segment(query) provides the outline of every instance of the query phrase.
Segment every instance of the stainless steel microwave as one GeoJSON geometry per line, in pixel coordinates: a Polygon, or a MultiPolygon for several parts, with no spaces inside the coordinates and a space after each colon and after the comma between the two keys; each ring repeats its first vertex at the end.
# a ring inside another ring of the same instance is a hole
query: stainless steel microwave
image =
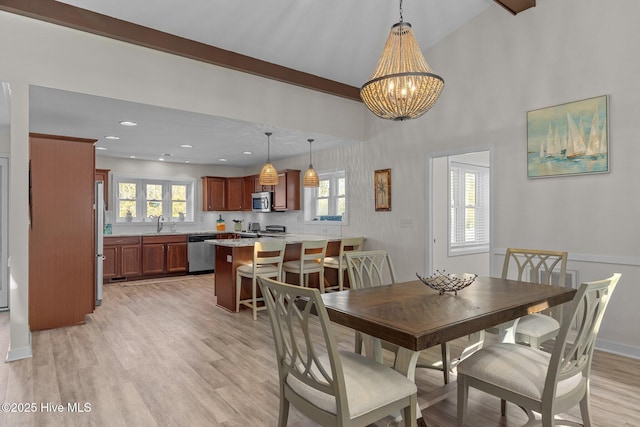
{"type": "Polygon", "coordinates": [[[252,212],[270,212],[272,209],[272,197],[273,193],[269,192],[260,192],[256,193],[252,193],[252,212]]]}

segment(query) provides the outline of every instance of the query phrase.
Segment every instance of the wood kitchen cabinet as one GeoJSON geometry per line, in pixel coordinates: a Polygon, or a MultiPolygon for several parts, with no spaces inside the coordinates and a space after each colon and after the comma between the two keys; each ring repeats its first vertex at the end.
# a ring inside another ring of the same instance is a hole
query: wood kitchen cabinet
{"type": "Polygon", "coordinates": [[[28,314],[30,330],[34,331],[85,323],[85,315],[92,313],[95,308],[95,215],[94,211],[95,193],[95,158],[94,139],[75,138],[31,133],[29,140],[29,258],[28,314]]]}
{"type": "Polygon", "coordinates": [[[95,181],[103,181],[104,185],[103,186],[103,198],[104,202],[105,210],[109,210],[109,175],[110,169],[95,169],[95,181]]]}
{"type": "Polygon", "coordinates": [[[203,211],[252,211],[251,193],[264,191],[273,192],[273,211],[300,210],[301,203],[300,186],[300,170],[285,170],[278,173],[279,181],[277,186],[260,186],[258,175],[226,178],[218,177],[202,177],[203,187],[203,211]]]}
{"type": "Polygon", "coordinates": [[[300,210],[300,170],[286,170],[278,173],[278,184],[273,189],[273,210],[279,211],[294,210],[300,210]]]}
{"type": "Polygon", "coordinates": [[[188,271],[188,262],[187,239],[187,235],[171,235],[167,236],[143,236],[142,241],[142,275],[157,275],[175,273],[182,273],[188,271]]]}
{"type": "Polygon", "coordinates": [[[225,211],[226,187],[226,178],[205,176],[206,177],[202,177],[203,195],[203,211],[225,211]]]}
{"type": "Polygon", "coordinates": [[[225,210],[230,211],[239,211],[243,210],[244,206],[244,177],[239,177],[237,178],[226,178],[226,186],[225,191],[226,197],[225,202],[225,210]]]}
{"type": "Polygon", "coordinates": [[[128,236],[126,237],[104,237],[103,253],[104,257],[103,266],[103,279],[106,281],[117,281],[142,275],[141,238],[136,236],[128,236]]]}

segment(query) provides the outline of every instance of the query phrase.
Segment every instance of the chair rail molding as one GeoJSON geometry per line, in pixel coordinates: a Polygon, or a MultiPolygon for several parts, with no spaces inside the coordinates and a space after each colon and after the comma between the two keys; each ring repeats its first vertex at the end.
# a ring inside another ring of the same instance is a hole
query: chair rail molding
{"type": "MultiPolygon", "coordinates": [[[[588,254],[574,253],[569,251],[568,261],[594,263],[618,265],[640,266],[640,257],[593,254],[588,254]]],[[[506,252],[506,248],[494,248],[493,255],[500,255],[504,256],[506,252]]]]}

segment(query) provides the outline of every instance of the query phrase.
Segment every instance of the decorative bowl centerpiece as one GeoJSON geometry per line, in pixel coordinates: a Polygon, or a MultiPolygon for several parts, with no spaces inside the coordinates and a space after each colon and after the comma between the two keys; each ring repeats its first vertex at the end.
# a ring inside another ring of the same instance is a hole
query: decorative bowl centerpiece
{"type": "Polygon", "coordinates": [[[425,284],[431,288],[439,292],[440,296],[446,292],[452,292],[457,296],[457,291],[463,289],[472,284],[478,274],[472,274],[466,273],[458,275],[450,274],[445,274],[445,271],[436,270],[436,272],[431,276],[425,278],[416,273],[416,276],[425,284]]]}

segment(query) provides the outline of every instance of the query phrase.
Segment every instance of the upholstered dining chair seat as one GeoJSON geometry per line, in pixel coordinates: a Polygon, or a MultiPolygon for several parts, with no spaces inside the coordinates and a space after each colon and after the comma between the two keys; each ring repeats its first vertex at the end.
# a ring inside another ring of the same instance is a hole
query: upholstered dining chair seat
{"type": "Polygon", "coordinates": [[[536,337],[545,336],[559,330],[560,324],[557,320],[552,317],[545,314],[535,313],[534,314],[530,314],[519,319],[517,326],[517,333],[531,337],[536,337]]]}
{"type": "MultiPolygon", "coordinates": [[[[354,418],[395,401],[402,397],[408,397],[417,391],[415,384],[404,376],[386,366],[364,356],[350,352],[340,351],[339,353],[342,363],[350,418],[354,418]]],[[[319,408],[332,414],[337,414],[336,401],[335,397],[308,386],[292,375],[288,375],[286,380],[287,384],[299,395],[319,408]]],[[[320,363],[330,372],[330,363],[327,355],[319,356],[320,363]]],[[[318,371],[317,377],[322,378],[318,371]]]]}
{"type": "MultiPolygon", "coordinates": [[[[494,385],[502,389],[506,389],[536,400],[541,400],[551,357],[550,353],[535,348],[509,343],[501,343],[489,346],[484,349],[469,356],[464,362],[458,365],[458,373],[470,376],[480,380],[494,385]]],[[[570,391],[574,391],[581,381],[586,383],[586,379],[580,371],[574,375],[557,383],[556,397],[561,397],[570,391]]]]}

